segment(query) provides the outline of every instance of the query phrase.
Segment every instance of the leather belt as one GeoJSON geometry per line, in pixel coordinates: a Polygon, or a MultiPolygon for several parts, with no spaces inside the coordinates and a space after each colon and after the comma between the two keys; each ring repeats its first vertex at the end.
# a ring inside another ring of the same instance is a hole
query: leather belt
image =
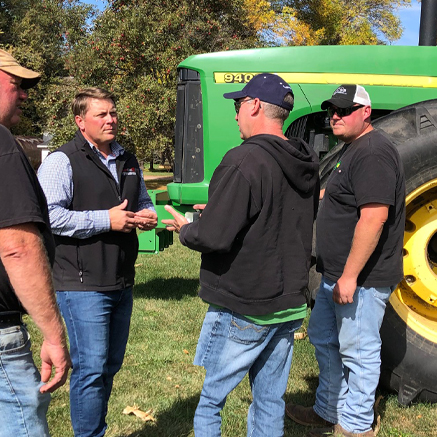
{"type": "Polygon", "coordinates": [[[23,324],[22,317],[21,313],[18,311],[8,311],[4,312],[0,312],[0,329],[9,327],[23,324]]]}

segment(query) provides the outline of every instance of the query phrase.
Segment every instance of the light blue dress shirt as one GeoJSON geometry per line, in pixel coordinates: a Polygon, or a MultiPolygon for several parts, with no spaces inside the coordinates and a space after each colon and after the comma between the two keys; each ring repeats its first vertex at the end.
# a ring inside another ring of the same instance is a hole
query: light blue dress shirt
{"type": "MultiPolygon", "coordinates": [[[[69,158],[63,152],[57,152],[48,155],[38,169],[38,178],[47,199],[52,232],[57,235],[84,239],[110,230],[109,210],[75,211],[68,210],[73,197],[73,185],[72,170],[69,158]]],[[[116,167],[116,159],[119,155],[124,153],[124,149],[121,145],[114,141],[111,145],[112,154],[105,158],[95,146],[89,143],[91,148],[97,155],[105,166],[109,169],[115,180],[119,183],[116,167]]],[[[156,211],[144,183],[140,184],[138,211],[145,209],[156,211]]],[[[141,169],[141,180],[144,181],[141,169]]]]}

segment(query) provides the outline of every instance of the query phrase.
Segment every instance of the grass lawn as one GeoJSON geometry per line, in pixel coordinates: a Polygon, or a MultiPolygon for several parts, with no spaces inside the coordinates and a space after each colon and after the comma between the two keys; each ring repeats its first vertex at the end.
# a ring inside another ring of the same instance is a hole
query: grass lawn
{"type": "Polygon", "coordinates": [[[152,171],[148,168],[143,168],[143,174],[145,178],[160,177],[167,177],[171,178],[173,177],[173,173],[172,171],[167,169],[162,166],[156,166],[152,171]]]}
{"type": "MultiPolygon", "coordinates": [[[[108,414],[108,437],[193,437],[192,421],[203,381],[204,369],[192,365],[198,336],[207,306],[197,296],[200,255],[180,245],[175,237],[175,244],[158,255],[139,255],[137,262],[137,283],[134,293],[134,306],[130,336],[123,367],[115,378],[108,414]],[[135,406],[144,411],[153,410],[152,415],[155,421],[144,422],[136,416],[121,414],[126,406],[135,406]]],[[[381,393],[384,397],[380,405],[382,424],[379,437],[422,437],[437,436],[437,406],[421,404],[406,408],[398,406],[396,395],[381,393]]],[[[292,368],[285,400],[312,406],[317,380],[318,370],[313,348],[307,339],[296,341],[292,368]]],[[[222,415],[223,421],[222,434],[226,437],[242,437],[246,435],[246,416],[251,397],[247,378],[230,395],[222,415]]],[[[54,393],[49,410],[49,425],[53,437],[72,437],[69,414],[68,384],[54,393]]],[[[285,437],[304,437],[306,428],[285,419],[285,437]]],[[[29,321],[36,359],[38,357],[41,338],[29,321]]]]}

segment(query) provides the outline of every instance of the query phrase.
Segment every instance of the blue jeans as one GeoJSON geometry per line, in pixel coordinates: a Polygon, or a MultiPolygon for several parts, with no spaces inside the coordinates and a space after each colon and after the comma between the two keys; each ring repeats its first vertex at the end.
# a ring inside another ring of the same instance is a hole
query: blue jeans
{"type": "Polygon", "coordinates": [[[82,291],[57,291],[57,297],[58,303],[67,328],[70,344],[70,351],[73,367],[70,379],[70,409],[73,429],[75,437],[99,437],[104,435],[107,426],[105,419],[114,376],[121,368],[128,339],[133,300],[131,287],[120,291],[104,292],[82,291]]]}
{"type": "Polygon", "coordinates": [[[39,390],[42,385],[40,374],[34,363],[32,356],[30,337],[24,325],[0,329],[0,437],[44,437],[49,435],[46,415],[50,400],[50,393],[41,394],[39,390]]]}
{"type": "Polygon", "coordinates": [[[194,419],[194,431],[196,437],[216,437],[221,435],[221,418],[220,413],[225,404],[227,396],[241,381],[248,372],[253,399],[249,409],[247,424],[247,437],[278,437],[283,435],[283,431],[285,404],[282,398],[285,392],[291,364],[294,339],[294,332],[302,325],[302,319],[283,323],[263,326],[257,325],[238,314],[225,309],[218,309],[210,306],[206,314],[198,342],[194,364],[206,368],[206,375],[194,419]]]}
{"type": "Polygon", "coordinates": [[[375,399],[375,392],[379,381],[381,361],[380,357],[381,345],[380,330],[387,302],[394,287],[369,288],[357,287],[351,304],[341,305],[334,303],[332,295],[335,282],[323,277],[309,321],[308,333],[311,342],[315,347],[315,352],[319,367],[319,383],[316,393],[315,412],[324,419],[334,423],[338,423],[349,432],[360,433],[370,430],[374,417],[373,407],[375,399]]]}

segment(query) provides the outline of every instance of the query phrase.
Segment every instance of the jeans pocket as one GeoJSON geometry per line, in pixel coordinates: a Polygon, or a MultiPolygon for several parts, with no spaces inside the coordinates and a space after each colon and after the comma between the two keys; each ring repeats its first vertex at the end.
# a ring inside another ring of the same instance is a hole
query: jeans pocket
{"type": "Polygon", "coordinates": [[[392,291],[392,287],[377,287],[379,288],[372,287],[371,290],[374,297],[380,300],[385,303],[387,303],[391,295],[392,291]]]}
{"type": "Polygon", "coordinates": [[[8,328],[0,329],[0,354],[15,353],[25,346],[29,339],[29,334],[24,326],[17,325],[8,328]]]}
{"type": "Polygon", "coordinates": [[[256,343],[264,340],[267,335],[269,331],[269,327],[255,324],[254,323],[240,317],[232,316],[229,331],[229,338],[234,341],[239,343],[246,344],[256,343]]]}

